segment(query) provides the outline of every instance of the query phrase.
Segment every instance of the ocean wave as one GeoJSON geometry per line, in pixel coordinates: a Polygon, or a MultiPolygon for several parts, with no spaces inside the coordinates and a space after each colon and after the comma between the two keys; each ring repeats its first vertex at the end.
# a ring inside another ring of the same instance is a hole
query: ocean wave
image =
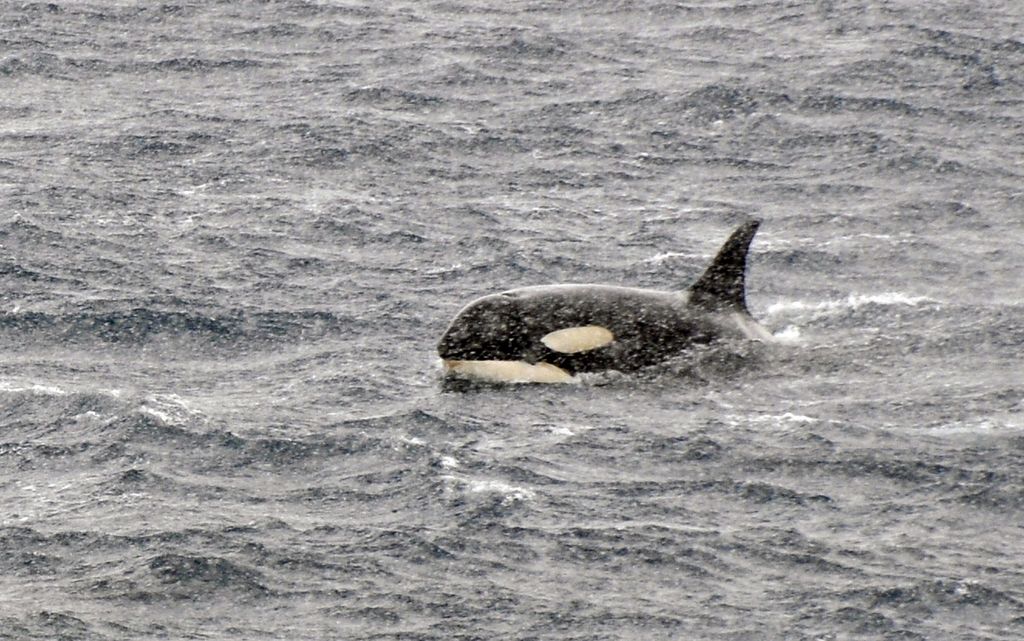
{"type": "Polygon", "coordinates": [[[993,589],[980,580],[951,578],[917,582],[889,587],[874,589],[865,594],[867,606],[871,608],[890,608],[900,610],[906,609],[932,611],[938,608],[959,608],[968,607],[995,608],[1006,606],[1017,608],[1024,606],[1020,599],[1002,590],[993,589]]]}
{"type": "Polygon", "coordinates": [[[173,597],[181,597],[191,600],[199,598],[208,590],[226,589],[239,590],[249,593],[265,594],[270,591],[264,585],[265,580],[260,572],[255,569],[234,561],[222,557],[175,554],[159,554],[148,561],[148,570],[161,586],[161,594],[173,597]]]}
{"type": "Polygon", "coordinates": [[[75,616],[65,611],[43,609],[18,617],[8,617],[0,615],[0,623],[4,628],[4,635],[13,635],[9,638],[28,639],[99,639],[103,638],[97,630],[85,620],[75,616]]]}
{"type": "Polygon", "coordinates": [[[109,343],[135,345],[169,337],[189,337],[213,343],[232,344],[247,340],[259,342],[288,340],[297,341],[323,337],[351,329],[353,320],[350,316],[336,312],[317,310],[277,312],[250,312],[239,310],[204,313],[141,307],[108,311],[82,311],[75,313],[55,313],[20,311],[0,314],[0,331],[29,338],[35,335],[65,343],[95,340],[109,343]]]}
{"type": "Polygon", "coordinates": [[[265,62],[248,58],[206,59],[208,58],[192,57],[178,57],[161,60],[143,65],[156,70],[167,70],[181,72],[207,72],[224,69],[243,70],[267,66],[265,62]]]}

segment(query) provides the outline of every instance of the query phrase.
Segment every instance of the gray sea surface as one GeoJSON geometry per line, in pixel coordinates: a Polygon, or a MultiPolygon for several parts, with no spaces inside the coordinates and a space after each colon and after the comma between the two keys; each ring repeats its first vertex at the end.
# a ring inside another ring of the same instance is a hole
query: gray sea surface
{"type": "Polygon", "coordinates": [[[757,640],[1017,640],[1024,637],[1024,8],[1018,0],[523,1],[1,2],[0,7],[0,639],[757,640]],[[477,296],[523,285],[579,281],[680,290],[692,283],[733,227],[750,216],[764,219],[750,256],[747,301],[776,342],[738,346],[724,358],[680,357],[636,376],[607,373],[570,385],[524,385],[451,391],[442,385],[435,341],[461,306],[477,296]]]}

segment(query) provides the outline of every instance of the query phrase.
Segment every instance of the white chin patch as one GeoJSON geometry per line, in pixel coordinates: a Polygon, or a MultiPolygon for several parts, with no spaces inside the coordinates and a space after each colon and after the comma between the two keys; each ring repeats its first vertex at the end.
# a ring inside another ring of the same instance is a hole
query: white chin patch
{"type": "Polygon", "coordinates": [[[561,383],[572,382],[577,380],[562,368],[546,363],[540,363],[532,364],[522,361],[476,360],[444,360],[443,365],[446,374],[484,382],[501,383],[561,383]]]}
{"type": "Polygon", "coordinates": [[[541,342],[550,349],[557,352],[571,354],[590,350],[605,346],[614,340],[614,334],[604,327],[593,325],[567,328],[551,332],[541,338],[541,342]]]}

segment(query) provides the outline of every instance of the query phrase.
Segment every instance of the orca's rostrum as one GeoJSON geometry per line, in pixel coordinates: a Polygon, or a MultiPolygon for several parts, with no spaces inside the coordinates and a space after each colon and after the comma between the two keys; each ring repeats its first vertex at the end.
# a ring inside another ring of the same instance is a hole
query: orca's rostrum
{"type": "Polygon", "coordinates": [[[574,380],[574,374],[607,370],[632,371],[667,360],[692,346],[708,344],[723,338],[770,339],[772,335],[752,318],[745,303],[745,280],[748,249],[761,221],[753,219],[740,225],[727,240],[703,275],[685,291],[677,292],[588,284],[566,284],[519,288],[479,298],[461,310],[441,338],[438,347],[446,375],[491,382],[566,382],[574,380]]]}

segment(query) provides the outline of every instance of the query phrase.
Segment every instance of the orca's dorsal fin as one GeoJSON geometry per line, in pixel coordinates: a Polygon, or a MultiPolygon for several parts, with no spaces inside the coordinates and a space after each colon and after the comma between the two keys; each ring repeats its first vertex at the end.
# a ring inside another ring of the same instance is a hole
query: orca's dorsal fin
{"type": "Polygon", "coordinates": [[[751,242],[761,222],[759,219],[751,219],[738,227],[727,240],[704,273],[690,288],[690,304],[713,310],[729,309],[746,312],[745,289],[745,276],[748,251],[751,242]]]}

